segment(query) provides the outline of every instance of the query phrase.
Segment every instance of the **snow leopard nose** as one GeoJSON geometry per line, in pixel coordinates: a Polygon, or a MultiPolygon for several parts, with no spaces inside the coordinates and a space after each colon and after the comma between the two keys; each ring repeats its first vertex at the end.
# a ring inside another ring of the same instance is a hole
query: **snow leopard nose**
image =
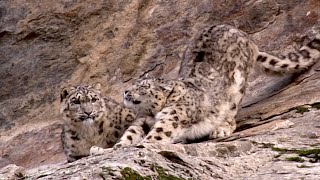
{"type": "Polygon", "coordinates": [[[88,116],[90,116],[92,113],[92,111],[84,111],[84,113],[88,116]]]}
{"type": "Polygon", "coordinates": [[[90,115],[92,112],[93,111],[86,111],[85,114],[90,115]]]}
{"type": "Polygon", "coordinates": [[[87,114],[85,115],[90,116],[92,114],[93,110],[91,107],[83,107],[83,110],[84,114],[87,114]]]}

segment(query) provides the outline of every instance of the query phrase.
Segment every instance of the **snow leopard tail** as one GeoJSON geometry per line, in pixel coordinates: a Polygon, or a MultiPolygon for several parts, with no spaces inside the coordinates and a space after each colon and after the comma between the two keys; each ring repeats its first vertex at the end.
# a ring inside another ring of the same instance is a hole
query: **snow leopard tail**
{"type": "Polygon", "coordinates": [[[315,39],[314,39],[306,45],[301,47],[297,52],[291,52],[284,56],[281,56],[277,57],[264,52],[259,52],[259,54],[256,59],[258,64],[262,65],[262,67],[264,67],[265,72],[272,72],[284,74],[285,73],[295,73],[300,72],[307,69],[318,61],[320,60],[320,35],[317,35],[315,39]]]}

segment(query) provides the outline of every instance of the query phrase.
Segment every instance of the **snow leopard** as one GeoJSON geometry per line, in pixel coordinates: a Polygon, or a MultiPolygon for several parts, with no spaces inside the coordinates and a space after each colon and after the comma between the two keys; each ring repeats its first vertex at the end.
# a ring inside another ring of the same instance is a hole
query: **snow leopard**
{"type": "Polygon", "coordinates": [[[85,85],[80,85],[73,87],[63,88],[60,94],[61,100],[61,107],[60,111],[64,120],[63,129],[61,134],[61,138],[63,145],[64,152],[67,158],[68,162],[72,162],[86,156],[90,156],[90,148],[93,146],[97,146],[103,148],[110,148],[116,143],[125,131],[136,119],[136,115],[134,111],[121,105],[111,98],[102,95],[100,91],[101,85],[98,83],[91,86],[85,85]]]}
{"type": "Polygon", "coordinates": [[[239,105],[245,93],[250,72],[257,66],[266,71],[283,74],[298,73],[303,71],[309,68],[319,60],[320,56],[320,36],[318,35],[311,41],[297,50],[278,57],[265,52],[259,51],[258,47],[254,43],[245,32],[228,25],[212,25],[205,28],[195,35],[184,54],[180,67],[179,78],[172,80],[168,80],[156,78],[152,78],[138,81],[124,92],[124,102],[125,106],[136,111],[138,117],[148,117],[146,118],[137,118],[137,120],[124,134],[114,148],[132,145],[140,142],[153,143],[186,143],[192,140],[199,138],[207,137],[211,139],[230,136],[236,129],[236,124],[235,117],[239,109],[239,105]]]}

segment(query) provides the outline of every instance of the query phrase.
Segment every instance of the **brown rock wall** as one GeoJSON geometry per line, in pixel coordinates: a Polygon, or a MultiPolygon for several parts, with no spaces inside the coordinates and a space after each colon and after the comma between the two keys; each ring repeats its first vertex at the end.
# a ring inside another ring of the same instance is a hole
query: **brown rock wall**
{"type": "MultiPolygon", "coordinates": [[[[293,49],[305,35],[314,36],[312,29],[320,30],[320,0],[274,0],[258,1],[240,0],[222,1],[196,0],[186,1],[122,0],[118,1],[114,0],[48,0],[44,1],[22,0],[1,0],[0,5],[0,145],[1,166],[11,163],[28,167],[32,167],[53,162],[61,162],[63,158],[62,154],[58,127],[61,122],[59,115],[59,93],[61,87],[75,84],[100,82],[103,86],[103,92],[119,101],[123,90],[136,79],[146,75],[170,78],[176,77],[182,54],[193,34],[206,24],[228,23],[236,26],[250,34],[259,47],[267,52],[279,53],[293,49]]],[[[270,78],[263,75],[252,74],[249,92],[243,103],[245,108],[239,113],[239,122],[248,121],[250,126],[300,105],[320,102],[318,90],[319,67],[315,66],[313,70],[298,79],[274,77],[270,78]],[[278,91],[289,85],[284,91],[278,91]]]]}

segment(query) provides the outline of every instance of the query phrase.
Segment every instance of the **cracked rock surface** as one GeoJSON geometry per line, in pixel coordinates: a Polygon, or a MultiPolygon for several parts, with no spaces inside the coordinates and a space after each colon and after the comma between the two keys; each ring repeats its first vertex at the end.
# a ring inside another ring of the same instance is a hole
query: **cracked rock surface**
{"type": "Polygon", "coordinates": [[[135,80],[144,76],[161,76],[165,78],[176,78],[183,52],[192,36],[205,25],[226,23],[231,24],[248,33],[262,50],[275,54],[283,53],[299,47],[305,37],[313,38],[316,32],[320,32],[320,0],[314,0],[253,0],[210,1],[206,0],[139,1],[79,0],[48,0],[41,2],[22,0],[0,0],[0,169],[0,178],[16,179],[26,177],[31,179],[66,178],[75,177],[93,179],[127,178],[136,177],[147,179],[174,178],[213,179],[315,179],[319,178],[320,134],[320,104],[320,63],[315,64],[312,69],[299,76],[270,77],[254,72],[250,77],[250,83],[240,111],[237,117],[238,125],[238,132],[228,138],[215,141],[184,145],[157,145],[138,148],[134,147],[116,151],[109,150],[103,155],[85,158],[70,164],[66,164],[60,141],[61,125],[62,121],[59,115],[59,98],[60,88],[81,83],[102,83],[103,93],[121,102],[121,93],[135,80]]]}
{"type": "MultiPolygon", "coordinates": [[[[309,112],[305,112],[300,116],[290,118],[290,127],[288,128],[285,123],[273,121],[263,126],[258,126],[249,130],[256,132],[249,137],[241,137],[236,140],[228,142],[205,142],[185,145],[179,144],[171,145],[149,144],[141,145],[137,147],[130,147],[118,150],[108,149],[101,155],[92,156],[78,160],[72,163],[62,163],[50,165],[46,165],[31,169],[26,170],[21,167],[11,165],[3,168],[0,172],[4,174],[0,178],[16,179],[14,178],[38,179],[145,179],[236,179],[316,179],[320,176],[319,147],[319,134],[315,134],[319,125],[320,111],[313,107],[309,112]],[[264,131],[268,129],[267,133],[264,131]]],[[[234,136],[240,135],[237,132],[234,136]]]]}

